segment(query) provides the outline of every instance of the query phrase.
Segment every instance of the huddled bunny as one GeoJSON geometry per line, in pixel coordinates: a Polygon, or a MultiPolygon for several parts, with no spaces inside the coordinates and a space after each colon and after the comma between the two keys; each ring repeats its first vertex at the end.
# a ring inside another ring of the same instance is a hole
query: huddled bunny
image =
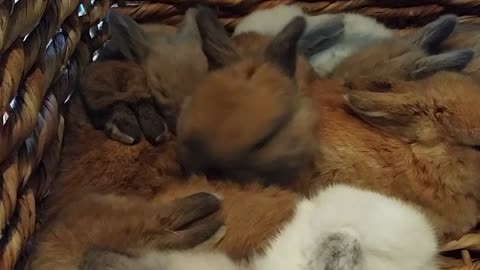
{"type": "Polygon", "coordinates": [[[379,270],[387,269],[397,270],[436,270],[437,241],[431,225],[426,218],[418,209],[399,200],[366,190],[344,185],[335,185],[326,188],[311,198],[302,200],[298,203],[294,217],[281,229],[276,237],[271,240],[265,254],[253,256],[249,261],[235,262],[223,253],[216,251],[200,251],[196,250],[180,251],[145,249],[134,252],[136,254],[121,253],[105,249],[93,249],[86,253],[80,270],[185,270],[193,268],[203,270],[211,269],[218,270],[379,270]]]}

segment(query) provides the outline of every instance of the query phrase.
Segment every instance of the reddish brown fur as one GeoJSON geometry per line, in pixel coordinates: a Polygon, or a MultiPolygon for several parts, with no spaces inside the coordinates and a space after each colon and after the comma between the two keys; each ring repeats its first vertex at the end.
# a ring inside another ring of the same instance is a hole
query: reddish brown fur
{"type": "MultiPolygon", "coordinates": [[[[275,234],[279,226],[288,220],[293,213],[297,195],[274,187],[264,188],[257,184],[243,186],[223,181],[206,181],[205,177],[194,176],[187,180],[180,178],[180,169],[176,161],[175,142],[170,142],[160,147],[154,147],[144,142],[128,147],[122,145],[105,137],[103,133],[95,130],[88,124],[77,98],[73,98],[69,122],[58,178],[45,204],[46,211],[43,216],[46,221],[37,238],[37,250],[30,259],[38,269],[50,270],[60,262],[53,260],[62,258],[61,263],[65,265],[78,262],[80,255],[93,245],[103,245],[120,251],[131,246],[131,241],[137,241],[140,246],[146,238],[141,237],[142,229],[124,234],[116,234],[116,225],[120,229],[134,221],[142,228],[148,227],[150,208],[161,207],[162,203],[191,194],[204,191],[218,193],[224,197],[219,215],[227,227],[227,233],[224,239],[219,243],[218,248],[225,251],[234,258],[242,258],[264,248],[267,240],[275,234]],[[152,204],[135,198],[125,202],[124,207],[133,207],[133,216],[122,214],[122,220],[115,220],[109,211],[92,201],[90,194],[111,192],[144,198],[153,199],[152,204]],[[108,231],[112,233],[105,234],[105,227],[96,224],[109,223],[108,231]],[[103,216],[105,220],[97,220],[103,216]]],[[[162,241],[162,248],[167,246],[162,241]]]]}
{"type": "MultiPolygon", "coordinates": [[[[293,128],[288,125],[252,156],[249,161],[263,160],[256,163],[258,170],[265,166],[262,162],[281,160],[285,147],[291,143],[290,138],[281,135],[294,132],[308,138],[315,126],[315,140],[311,140],[301,149],[308,153],[313,150],[316,155],[314,169],[301,170],[303,176],[292,181],[296,191],[307,194],[323,186],[336,182],[342,182],[369,188],[416,204],[427,214],[442,239],[456,237],[470,230],[478,221],[477,202],[480,198],[476,192],[480,178],[480,151],[473,149],[480,143],[480,116],[477,107],[480,102],[480,89],[470,78],[453,73],[439,73],[430,79],[413,82],[403,82],[389,78],[395,83],[385,86],[379,85],[377,90],[391,92],[387,93],[356,91],[349,94],[349,104],[342,98],[345,93],[342,81],[317,80],[306,88],[296,88],[293,79],[280,72],[263,57],[238,60],[208,75],[181,114],[179,125],[179,136],[182,142],[194,139],[201,144],[202,152],[185,152],[193,160],[205,158],[202,154],[206,152],[207,159],[213,154],[217,160],[240,160],[245,158],[240,154],[261,136],[262,130],[272,128],[271,115],[285,113],[295,104],[305,105],[298,96],[310,96],[312,105],[305,110],[307,117],[300,118],[303,125],[293,128]],[[267,149],[275,149],[267,155],[258,154],[267,149]],[[227,133],[238,128],[239,132],[227,133]]],[[[407,47],[401,50],[390,52],[416,56],[417,52],[410,52],[407,47]]],[[[359,62],[351,66],[367,71],[367,67],[359,62]]],[[[293,118],[299,112],[292,111],[293,118]]],[[[391,68],[388,74],[394,74],[391,68]]]]}
{"type": "MultiPolygon", "coordinates": [[[[461,107],[464,103],[480,102],[476,94],[472,94],[473,87],[465,78],[450,78],[447,82],[437,78],[425,82],[426,86],[433,89],[421,94],[423,83],[408,84],[408,92],[413,87],[421,88],[417,92],[426,109],[425,113],[431,120],[438,116],[433,100],[443,102],[453,115],[466,117],[464,123],[447,117],[441,119],[450,121],[449,129],[427,129],[432,134],[422,134],[423,140],[412,144],[408,144],[363,122],[349,113],[342,98],[344,89],[338,81],[317,81],[309,89],[304,88],[294,100],[308,101],[307,96],[312,98],[314,111],[307,109],[300,115],[298,123],[286,131],[319,139],[320,146],[316,160],[317,169],[304,174],[316,173],[317,178],[299,177],[295,190],[308,194],[319,186],[338,181],[364,186],[417,203],[424,209],[436,226],[439,233],[462,233],[476,222],[476,202],[471,192],[477,188],[479,169],[473,170],[471,166],[479,162],[477,153],[469,152],[458,145],[460,137],[464,143],[477,136],[468,137],[463,133],[445,135],[442,130],[457,131],[480,124],[473,112],[461,107]],[[450,84],[465,87],[448,92],[450,84]]],[[[82,211],[87,215],[82,223],[73,222],[68,229],[56,232],[42,231],[39,236],[42,245],[55,246],[71,237],[69,230],[73,230],[79,235],[87,235],[89,221],[96,221],[91,205],[86,207],[75,200],[91,193],[126,193],[163,202],[170,199],[201,191],[213,191],[224,195],[221,214],[229,231],[218,247],[237,259],[251,254],[253,250],[265,248],[265,240],[273,236],[278,227],[291,217],[297,197],[294,193],[274,187],[264,188],[257,184],[242,186],[228,182],[207,181],[202,177],[195,176],[188,180],[181,179],[173,141],[156,149],[143,142],[131,147],[125,147],[106,138],[83,121],[84,117],[76,106],[71,116],[69,133],[66,138],[60,174],[47,204],[47,217],[54,218],[58,222],[75,220],[82,211]]],[[[271,85],[272,81],[279,82],[278,88],[294,88],[293,84],[270,65],[263,65],[257,89],[265,88],[266,96],[276,94],[271,85]]],[[[232,72],[239,79],[246,76],[262,62],[257,59],[250,59],[222,73],[232,72]]],[[[54,253],[41,247],[32,259],[60,258],[66,255],[67,250],[61,249],[54,253]]],[[[96,241],[104,242],[95,236],[90,239],[83,236],[72,249],[79,254],[96,241]]],[[[104,241],[116,248],[124,248],[127,240],[124,235],[114,235],[104,241]]],[[[210,83],[228,86],[234,76],[220,77],[215,73],[210,83]]],[[[243,111],[240,120],[252,120],[259,116],[248,117],[249,110],[238,108],[243,111]]],[[[307,144],[311,149],[317,149],[317,141],[309,140],[307,144]]],[[[271,153],[263,158],[273,157],[278,149],[273,148],[271,153]]],[[[241,98],[240,93],[231,91],[230,95],[241,98]]],[[[219,89],[220,94],[210,96],[216,98],[226,95],[219,89]]],[[[361,105],[356,98],[352,98],[353,105],[361,105]]],[[[45,269],[51,269],[49,262],[45,262],[45,269]]],[[[280,96],[279,101],[289,103],[280,96]]],[[[251,91],[253,96],[262,94],[251,91]]],[[[202,110],[213,108],[205,105],[202,110]]]]}
{"type": "Polygon", "coordinates": [[[186,227],[190,223],[203,218],[219,208],[219,202],[214,196],[204,193],[177,200],[166,204],[152,203],[140,197],[128,196],[89,194],[82,197],[73,197],[74,202],[67,204],[56,214],[58,217],[45,224],[42,231],[38,236],[36,249],[33,254],[33,258],[26,269],[76,269],[82,259],[84,253],[91,248],[105,248],[124,252],[131,249],[148,248],[162,249],[167,248],[184,249],[194,247],[208,240],[220,227],[222,223],[215,220],[211,220],[186,227]]]}
{"type": "MultiPolygon", "coordinates": [[[[397,84],[398,92],[414,92],[407,94],[413,101],[411,110],[419,110],[420,120],[416,123],[388,133],[369,125],[350,112],[344,101],[338,82],[318,82],[315,86],[319,91],[313,96],[319,117],[319,135],[320,149],[316,162],[317,178],[296,188],[302,191],[311,190],[313,183],[324,185],[340,182],[368,188],[420,205],[435,226],[437,231],[443,238],[451,239],[461,235],[474,227],[478,221],[478,211],[476,190],[480,187],[480,152],[462,144],[475,145],[480,142],[480,115],[475,104],[480,104],[480,89],[468,78],[453,74],[441,73],[424,82],[397,84]],[[400,140],[403,135],[419,139],[408,143],[400,140]],[[339,91],[332,91],[336,86],[339,91]]],[[[354,106],[360,106],[360,101],[365,102],[381,111],[390,109],[376,103],[375,93],[360,93],[357,100],[355,94],[350,99],[354,106]]],[[[390,96],[391,100],[385,100],[387,106],[395,107],[395,102],[405,97],[398,94],[390,96]]],[[[401,108],[406,115],[410,107],[401,108]]]]}

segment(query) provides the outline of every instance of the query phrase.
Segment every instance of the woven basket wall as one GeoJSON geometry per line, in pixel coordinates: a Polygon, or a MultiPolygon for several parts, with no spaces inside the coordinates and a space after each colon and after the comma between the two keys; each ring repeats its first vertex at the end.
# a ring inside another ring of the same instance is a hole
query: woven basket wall
{"type": "Polygon", "coordinates": [[[96,26],[111,5],[108,0],[85,1],[73,0],[0,0],[0,178],[0,270],[13,269],[35,228],[36,208],[46,193],[55,175],[63,134],[63,118],[62,113],[64,105],[74,87],[78,75],[90,60],[91,52],[102,42],[103,33],[96,26]]]}
{"type": "MultiPolygon", "coordinates": [[[[54,178],[63,138],[63,113],[69,97],[75,87],[77,79],[92,58],[92,53],[106,41],[106,24],[101,23],[111,5],[140,22],[158,22],[174,25],[181,21],[186,8],[201,3],[206,3],[216,8],[227,29],[232,30],[241,17],[257,9],[268,8],[279,4],[298,3],[309,13],[314,14],[352,11],[373,16],[390,27],[400,29],[420,26],[446,13],[453,13],[460,16],[462,22],[480,24],[480,0],[419,0],[415,1],[401,0],[301,1],[285,0],[181,0],[159,1],[61,0],[0,0],[0,210],[0,270],[22,269],[19,262],[36,225],[36,210],[54,178]]],[[[443,267],[447,269],[480,269],[468,252],[480,250],[479,234],[470,234],[459,242],[450,243],[444,250],[457,250],[459,255],[445,260],[443,267]]]]}

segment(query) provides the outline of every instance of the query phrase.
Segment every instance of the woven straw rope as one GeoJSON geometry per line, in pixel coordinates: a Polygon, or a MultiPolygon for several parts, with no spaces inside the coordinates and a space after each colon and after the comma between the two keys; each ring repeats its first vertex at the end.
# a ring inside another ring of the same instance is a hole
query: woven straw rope
{"type": "Polygon", "coordinates": [[[155,21],[174,25],[181,21],[185,10],[189,7],[200,3],[209,4],[217,9],[220,17],[227,29],[232,30],[241,18],[255,10],[267,8],[280,4],[289,4],[294,3],[300,5],[307,13],[312,14],[348,12],[356,12],[376,17],[380,21],[393,28],[402,28],[422,25],[435,19],[439,16],[446,13],[454,13],[461,17],[462,22],[480,23],[480,0],[420,0],[416,1],[400,0],[348,0],[336,1],[332,0],[324,1],[264,0],[210,0],[206,1],[190,0],[162,1],[117,1],[119,6],[118,10],[133,17],[140,22],[155,21]]]}
{"type": "Polygon", "coordinates": [[[0,0],[0,51],[3,55],[0,59],[0,116],[8,115],[8,119],[0,127],[0,269],[5,270],[13,269],[34,230],[38,203],[47,192],[55,174],[59,158],[63,135],[63,118],[61,114],[64,103],[75,86],[77,77],[91,58],[91,52],[106,40],[104,30],[90,31],[105,15],[110,5],[108,0],[87,1],[61,0],[21,0],[17,2],[0,0]],[[78,14],[79,3],[83,5],[84,14],[78,14]],[[91,34],[95,35],[92,40],[91,34]]]}

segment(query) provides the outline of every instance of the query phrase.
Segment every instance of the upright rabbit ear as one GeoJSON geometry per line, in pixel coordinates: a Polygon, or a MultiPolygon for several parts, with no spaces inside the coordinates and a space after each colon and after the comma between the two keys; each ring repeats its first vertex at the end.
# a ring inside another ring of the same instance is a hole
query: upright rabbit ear
{"type": "Polygon", "coordinates": [[[417,125],[424,112],[424,107],[422,102],[422,98],[419,94],[412,91],[406,92],[382,92],[360,91],[354,91],[345,96],[346,103],[354,113],[368,123],[393,135],[395,135],[404,141],[409,142],[417,140],[417,130],[423,126],[417,125]]]}
{"type": "Polygon", "coordinates": [[[347,233],[334,233],[326,238],[322,244],[321,250],[324,254],[325,264],[324,270],[361,270],[361,247],[359,242],[354,236],[347,233]]]}
{"type": "Polygon", "coordinates": [[[210,70],[218,69],[223,67],[240,59],[240,57],[234,48],[233,44],[223,26],[211,9],[203,7],[198,7],[196,18],[198,28],[202,42],[202,48],[208,60],[210,70]]]}
{"type": "Polygon", "coordinates": [[[141,27],[130,17],[111,10],[107,16],[106,20],[109,26],[111,37],[111,41],[115,43],[115,44],[123,55],[132,61],[141,62],[145,59],[149,51],[149,43],[145,34],[141,27]]]}
{"type": "Polygon", "coordinates": [[[444,42],[453,32],[459,20],[457,16],[453,15],[445,15],[432,22],[426,25],[415,33],[411,38],[411,42],[415,45],[419,46],[424,49],[428,51],[444,42]]]}
{"type": "Polygon", "coordinates": [[[292,77],[294,76],[296,69],[297,51],[298,43],[303,34],[306,27],[306,21],[304,17],[296,16],[290,23],[285,26],[281,32],[276,35],[267,48],[265,52],[265,59],[279,68],[289,76],[292,77]]]}
{"type": "Polygon", "coordinates": [[[424,57],[416,61],[414,65],[414,68],[410,74],[411,78],[418,79],[424,78],[442,70],[447,71],[460,71],[464,69],[470,62],[474,56],[474,51],[471,49],[458,49],[460,50],[455,50],[441,54],[424,57]]]}
{"type": "Polygon", "coordinates": [[[299,42],[298,47],[299,51],[301,52],[308,58],[319,52],[327,49],[334,45],[343,35],[344,31],[344,14],[339,14],[325,22],[316,25],[302,36],[299,42]]]}
{"type": "Polygon", "coordinates": [[[197,26],[196,17],[198,10],[195,8],[189,8],[185,13],[184,18],[179,27],[177,34],[177,36],[182,37],[192,37],[197,39],[200,40],[200,36],[199,31],[197,26]]]}

